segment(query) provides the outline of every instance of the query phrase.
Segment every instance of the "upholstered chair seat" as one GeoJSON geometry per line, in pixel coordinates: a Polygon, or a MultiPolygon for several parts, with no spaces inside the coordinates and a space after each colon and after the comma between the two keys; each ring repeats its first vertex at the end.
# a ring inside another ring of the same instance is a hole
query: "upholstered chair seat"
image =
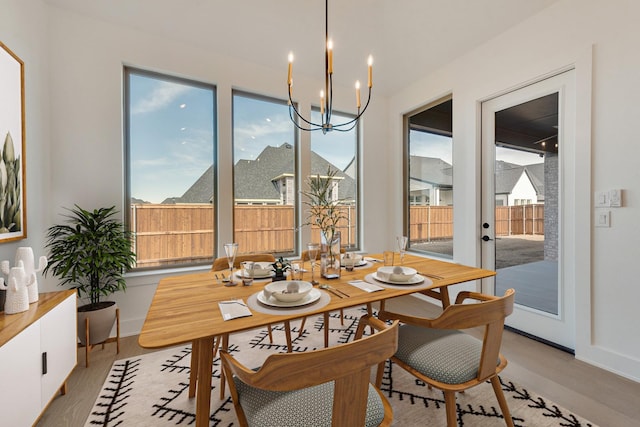
{"type": "MultiPolygon", "coordinates": [[[[249,426],[298,427],[310,426],[317,427],[332,427],[332,410],[334,394],[334,381],[328,382],[320,385],[293,391],[278,391],[262,390],[246,384],[234,377],[234,380],[240,401],[249,426]]],[[[374,387],[370,384],[368,394],[365,427],[379,427],[385,416],[384,405],[380,396],[374,387]]]]}

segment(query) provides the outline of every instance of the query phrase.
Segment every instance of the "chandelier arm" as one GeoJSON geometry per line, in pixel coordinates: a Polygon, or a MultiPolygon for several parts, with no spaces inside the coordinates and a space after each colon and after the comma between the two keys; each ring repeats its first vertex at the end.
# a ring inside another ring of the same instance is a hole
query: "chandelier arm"
{"type": "Polygon", "coordinates": [[[290,117],[291,119],[298,128],[302,130],[315,130],[322,129],[322,125],[319,125],[308,120],[302,116],[295,106],[295,102],[292,100],[291,96],[291,92],[289,89],[289,105],[290,117]],[[306,129],[302,127],[298,126],[297,122],[293,119],[293,116],[291,112],[292,108],[296,115],[296,116],[309,125],[319,129],[306,129]]]}
{"type": "Polygon", "coordinates": [[[334,125],[333,126],[333,130],[337,130],[346,131],[353,129],[354,128],[356,123],[364,113],[366,110],[369,104],[371,97],[371,88],[369,88],[368,98],[366,103],[364,107],[353,119],[346,122],[334,125]],[[352,124],[354,125],[350,128],[345,130],[346,129],[339,129],[348,125],[352,124]]]}
{"type": "Polygon", "coordinates": [[[300,129],[300,130],[312,132],[313,131],[322,130],[322,127],[320,127],[316,124],[309,122],[297,113],[296,112],[296,116],[308,123],[311,125],[309,126],[314,126],[313,128],[309,127],[310,128],[306,128],[298,124],[298,123],[294,118],[292,112],[292,108],[289,108],[290,119],[296,128],[300,129]]]}

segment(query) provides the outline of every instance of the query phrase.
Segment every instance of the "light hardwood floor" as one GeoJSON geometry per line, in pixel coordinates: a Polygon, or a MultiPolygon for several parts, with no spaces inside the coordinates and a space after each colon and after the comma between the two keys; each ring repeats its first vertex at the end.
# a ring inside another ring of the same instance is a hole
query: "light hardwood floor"
{"type": "MultiPolygon", "coordinates": [[[[577,360],[570,354],[509,331],[505,331],[502,352],[510,362],[503,375],[525,387],[586,418],[600,427],[640,427],[640,384],[577,360]]],[[[114,360],[135,356],[150,351],[138,347],[137,336],[121,338],[121,353],[116,355],[115,344],[106,344],[104,351],[98,347],[90,354],[90,368],[85,368],[84,348],[78,351],[78,364],[68,381],[67,395],[55,397],[37,425],[41,427],[70,427],[83,426],[91,408],[114,360]]],[[[405,297],[398,301],[390,302],[388,308],[431,316],[436,314],[437,308],[411,297],[405,297]]]]}

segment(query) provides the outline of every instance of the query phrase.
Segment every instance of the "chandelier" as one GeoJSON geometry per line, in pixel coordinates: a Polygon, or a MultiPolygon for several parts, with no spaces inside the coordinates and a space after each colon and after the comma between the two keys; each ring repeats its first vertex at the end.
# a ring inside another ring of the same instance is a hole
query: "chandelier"
{"type": "Polygon", "coordinates": [[[368,97],[363,109],[361,111],[360,82],[356,80],[355,87],[357,114],[353,119],[342,123],[336,124],[331,123],[332,118],[333,92],[333,44],[328,35],[328,0],[325,0],[325,88],[320,93],[320,107],[321,123],[315,123],[304,118],[297,109],[292,99],[293,87],[292,71],[293,57],[293,52],[289,53],[288,74],[288,93],[289,99],[288,103],[289,107],[290,118],[296,127],[304,131],[311,131],[322,130],[323,134],[332,131],[338,131],[345,132],[353,129],[362,115],[366,110],[370,102],[372,85],[372,55],[368,56],[368,97]],[[303,124],[299,124],[297,119],[298,117],[303,124]]]}

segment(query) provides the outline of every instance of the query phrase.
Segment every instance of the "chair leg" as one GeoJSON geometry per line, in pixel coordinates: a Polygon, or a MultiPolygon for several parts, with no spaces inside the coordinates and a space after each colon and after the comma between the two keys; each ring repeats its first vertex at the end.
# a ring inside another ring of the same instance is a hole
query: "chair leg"
{"type": "Polygon", "coordinates": [[[268,325],[267,327],[268,333],[270,344],[274,343],[273,342],[272,328],[271,325],[268,325]]]}
{"type": "Polygon", "coordinates": [[[447,427],[457,427],[456,406],[456,397],[454,391],[443,391],[445,399],[446,412],[447,420],[447,427]]]}
{"type": "Polygon", "coordinates": [[[324,323],[324,342],[325,348],[328,348],[329,344],[329,314],[330,313],[327,312],[323,313],[324,323]]]}
{"type": "Polygon", "coordinates": [[[384,361],[379,364],[378,363],[376,375],[375,386],[379,389],[380,389],[384,372],[385,365],[386,361],[385,363],[384,361]]]}
{"type": "Polygon", "coordinates": [[[191,360],[190,364],[189,385],[188,397],[191,398],[195,397],[196,391],[197,378],[199,358],[199,341],[193,341],[192,344],[191,360]]]}
{"type": "Polygon", "coordinates": [[[290,321],[285,321],[284,324],[286,341],[287,345],[287,352],[290,353],[292,352],[292,343],[291,330],[290,321]]]}
{"type": "Polygon", "coordinates": [[[500,407],[507,426],[510,427],[514,427],[514,425],[507,402],[502,389],[498,376],[497,375],[491,378],[491,382],[500,407]]]}
{"type": "Polygon", "coordinates": [[[299,335],[298,335],[299,337],[302,336],[306,322],[306,317],[303,317],[300,326],[299,335]]]}
{"type": "Polygon", "coordinates": [[[343,309],[340,309],[340,316],[341,326],[344,326],[344,314],[343,309]]]}

